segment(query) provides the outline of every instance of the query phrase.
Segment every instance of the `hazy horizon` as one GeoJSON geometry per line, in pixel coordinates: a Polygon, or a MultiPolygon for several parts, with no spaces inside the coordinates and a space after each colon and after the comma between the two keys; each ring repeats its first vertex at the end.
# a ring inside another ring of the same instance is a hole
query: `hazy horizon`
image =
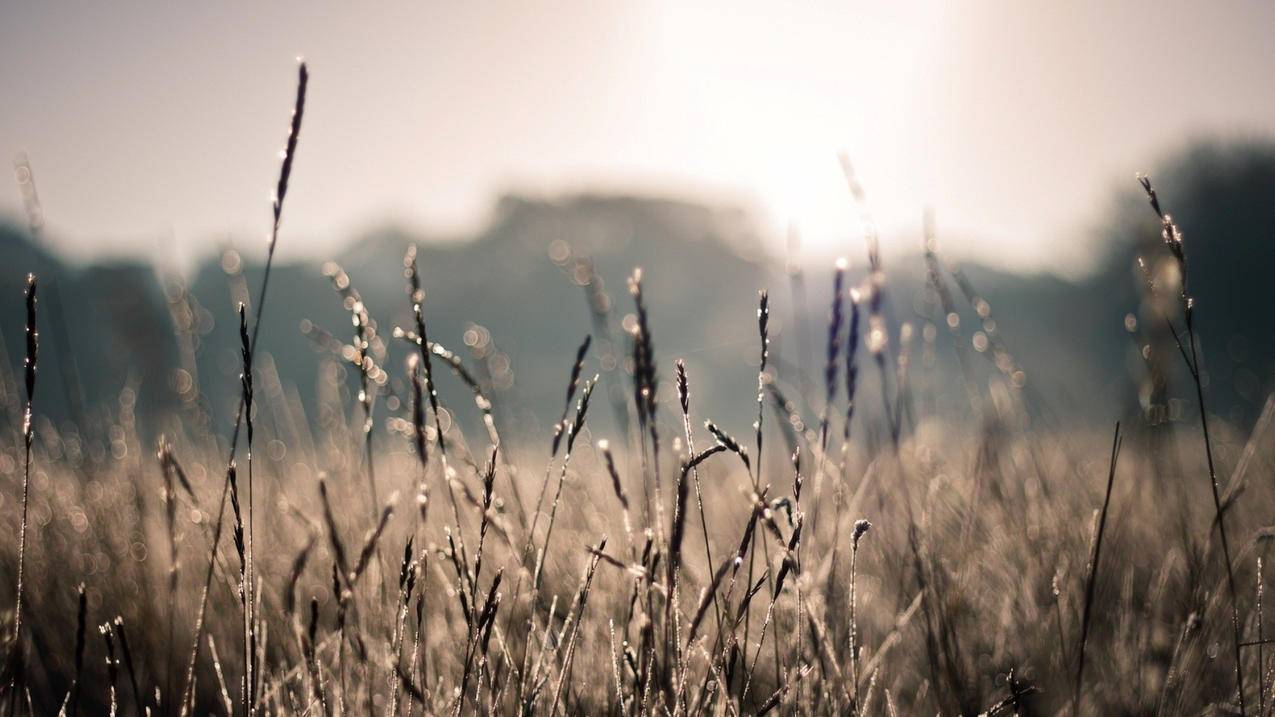
{"type": "MultiPolygon", "coordinates": [[[[481,229],[500,194],[638,193],[753,207],[770,244],[781,252],[788,223],[797,224],[811,253],[859,253],[860,232],[835,156],[843,150],[852,156],[887,244],[915,240],[924,206],[934,207],[946,250],[1003,268],[1040,271],[1084,262],[1086,230],[1133,171],[1149,168],[1193,135],[1275,135],[1275,99],[1262,90],[1275,51],[1260,36],[1275,18],[1272,6],[1238,2],[1205,14],[1186,3],[1072,4],[1060,8],[919,2],[882,9],[865,3],[807,5],[775,18],[760,5],[626,5],[413,6],[373,11],[281,5],[241,10],[123,5],[6,6],[0,36],[1,90],[10,110],[0,115],[2,150],[29,154],[54,245],[65,253],[86,256],[170,252],[179,264],[209,253],[228,238],[242,248],[266,232],[269,192],[293,89],[295,56],[306,56],[313,88],[281,252],[319,260],[370,228],[394,224],[433,235],[470,235],[481,229]]],[[[12,182],[0,194],[0,215],[21,217],[21,199],[12,182]]]]}

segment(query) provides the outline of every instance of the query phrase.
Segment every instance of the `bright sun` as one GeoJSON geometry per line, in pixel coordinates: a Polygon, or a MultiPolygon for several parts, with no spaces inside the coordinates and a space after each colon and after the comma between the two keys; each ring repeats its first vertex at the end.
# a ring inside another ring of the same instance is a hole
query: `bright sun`
{"type": "Polygon", "coordinates": [[[916,178],[922,159],[915,156],[914,79],[934,16],[919,5],[905,9],[881,8],[853,3],[798,7],[799,17],[780,18],[746,4],[721,14],[694,9],[667,8],[661,29],[664,78],[684,83],[680,92],[666,94],[666,99],[693,109],[703,142],[687,149],[686,160],[692,171],[697,164],[712,178],[750,193],[761,205],[768,235],[784,237],[790,224],[798,228],[807,252],[858,256],[861,249],[860,213],[851,200],[837,155],[847,151],[867,188],[870,208],[876,220],[884,226],[918,224],[924,196],[919,196],[916,178]]]}

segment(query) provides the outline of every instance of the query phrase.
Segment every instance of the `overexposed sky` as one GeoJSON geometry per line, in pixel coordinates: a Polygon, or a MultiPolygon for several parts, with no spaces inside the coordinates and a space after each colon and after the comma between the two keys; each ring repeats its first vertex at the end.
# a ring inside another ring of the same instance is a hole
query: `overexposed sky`
{"type": "MultiPolygon", "coordinates": [[[[30,154],[51,234],[62,249],[78,254],[144,253],[162,260],[190,260],[230,238],[249,245],[263,235],[294,89],[296,55],[311,66],[310,96],[285,222],[284,253],[322,258],[367,227],[396,221],[428,232],[457,233],[480,227],[497,193],[634,190],[751,202],[777,248],[791,220],[814,251],[860,255],[858,224],[836,161],[840,149],[852,156],[885,240],[915,242],[923,207],[933,206],[945,248],[1011,268],[1036,269],[1083,263],[1087,227],[1105,207],[1113,189],[1190,137],[1208,133],[1275,135],[1275,93],[1268,91],[1275,64],[1275,2],[844,2],[830,3],[691,2],[83,3],[0,1],[0,152],[30,154]]],[[[19,191],[11,182],[0,187],[0,214],[20,215],[19,191]]]]}

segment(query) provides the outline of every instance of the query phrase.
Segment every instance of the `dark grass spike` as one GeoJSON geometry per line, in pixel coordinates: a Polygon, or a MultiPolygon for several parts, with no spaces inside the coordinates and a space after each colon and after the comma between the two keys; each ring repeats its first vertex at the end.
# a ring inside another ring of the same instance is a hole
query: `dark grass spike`
{"type": "Polygon", "coordinates": [[[1197,338],[1194,331],[1194,297],[1189,293],[1187,260],[1181,231],[1171,216],[1163,211],[1149,176],[1139,174],[1137,178],[1148,198],[1149,203],[1161,222],[1161,235],[1163,242],[1178,264],[1181,284],[1179,297],[1185,322],[1189,353],[1184,347],[1172,320],[1165,316],[1166,322],[1191,376],[1196,392],[1212,497],[1215,509],[1215,521],[1219,535],[1227,577],[1231,608],[1232,638],[1239,709],[1242,715],[1246,713],[1241,650],[1242,630],[1239,612],[1239,597],[1234,568],[1225,520],[1225,508],[1222,501],[1213,454],[1197,338]]]}
{"type": "Polygon", "coordinates": [[[22,640],[22,626],[25,583],[25,563],[28,521],[29,494],[34,434],[33,421],[33,401],[35,389],[39,346],[39,336],[36,324],[37,280],[34,274],[28,274],[25,296],[25,307],[26,311],[24,377],[26,399],[23,422],[24,468],[15,610],[14,615],[14,664],[16,668],[13,673],[14,681],[8,688],[15,691],[24,685],[22,678],[24,644],[22,640]]]}
{"type": "Polygon", "coordinates": [[[419,354],[411,354],[408,359],[408,376],[411,386],[411,403],[413,434],[413,443],[420,467],[420,476],[416,491],[416,523],[418,527],[426,523],[429,504],[428,461],[428,429],[426,409],[423,387],[424,380],[421,371],[419,354]]]}
{"type": "Polygon", "coordinates": [[[444,553],[452,566],[457,578],[459,589],[457,595],[462,614],[465,618],[467,625],[472,625],[473,617],[471,613],[467,596],[468,582],[469,574],[461,558],[454,534],[450,528],[445,526],[444,531],[448,545],[444,553]]]}
{"type": "Polygon", "coordinates": [[[348,578],[348,582],[351,592],[370,565],[371,559],[376,552],[380,540],[393,514],[394,508],[394,500],[396,496],[392,496],[389,502],[382,508],[377,523],[366,535],[356,563],[348,578]]]}
{"type": "Polygon", "coordinates": [[[306,637],[303,647],[306,659],[313,664],[311,668],[317,692],[318,681],[317,676],[317,663],[318,629],[320,618],[319,602],[317,596],[311,598],[309,608],[309,617],[306,632],[306,637]]]}
{"type": "Polygon", "coordinates": [[[858,685],[859,681],[858,667],[856,582],[857,576],[857,561],[860,541],[873,526],[867,519],[860,519],[855,522],[851,540],[851,562],[849,596],[849,647],[851,682],[851,699],[853,709],[857,712],[859,705],[858,685]]]}
{"type": "Polygon", "coordinates": [[[763,417],[765,390],[770,342],[768,328],[770,314],[768,292],[762,289],[759,293],[759,304],[757,312],[760,348],[759,353],[759,366],[757,384],[757,417],[754,425],[756,444],[756,468],[757,474],[754,478],[754,490],[756,490],[761,480],[761,472],[763,437],[763,417]]]}
{"type": "Polygon", "coordinates": [[[658,380],[653,344],[642,284],[644,271],[640,268],[635,268],[628,281],[628,287],[635,306],[636,320],[632,333],[632,340],[634,387],[634,401],[639,423],[640,453],[643,464],[643,473],[646,517],[648,526],[652,521],[652,503],[654,503],[655,523],[661,532],[663,528],[658,429],[656,423],[658,380]],[[649,440],[651,456],[647,457],[646,446],[649,440]]]}
{"type": "Polygon", "coordinates": [[[135,668],[135,664],[122,617],[117,616],[114,621],[114,628],[124,663],[130,682],[135,708],[139,714],[147,710],[142,700],[140,685],[135,668]]]}
{"type": "Polygon", "coordinates": [[[639,267],[633,273],[629,280],[629,290],[634,301],[637,318],[633,336],[634,348],[635,403],[644,428],[648,428],[654,420],[658,382],[654,365],[654,350],[649,328],[649,320],[642,287],[643,273],[639,267]]]}
{"type": "Polygon", "coordinates": [[[167,479],[175,480],[193,502],[197,500],[188,476],[177,459],[172,444],[162,435],[158,443],[157,454],[162,469],[170,474],[167,479]]]}
{"type": "Polygon", "coordinates": [[[1104,501],[1100,513],[1098,525],[1086,580],[1086,586],[1078,651],[1078,659],[1072,705],[1073,715],[1079,715],[1087,642],[1089,633],[1091,616],[1095,593],[1098,567],[1119,454],[1122,442],[1119,422],[1117,422],[1111,452],[1109,473],[1104,501]]]}
{"type": "Polygon", "coordinates": [[[244,421],[247,439],[247,453],[251,464],[251,452],[254,439],[254,424],[252,415],[254,396],[254,385],[252,371],[252,352],[251,341],[247,324],[247,310],[245,305],[241,302],[238,307],[241,366],[241,385],[242,399],[244,403],[244,421]]]}
{"type": "Polygon", "coordinates": [[[746,449],[735,439],[710,420],[706,420],[705,427],[715,439],[720,446],[737,455],[743,464],[747,472],[751,474],[751,462],[746,449]]]}
{"type": "Polygon", "coordinates": [[[242,614],[242,630],[244,669],[241,706],[246,716],[252,704],[250,697],[252,650],[252,614],[249,566],[247,553],[243,512],[241,508],[240,491],[236,466],[232,463],[228,472],[232,510],[234,518],[233,538],[239,560],[240,570],[238,593],[242,614]]]}
{"type": "MultiPolygon", "coordinates": [[[[53,332],[53,351],[70,417],[77,426],[87,427],[85,406],[86,397],[76,355],[72,350],[68,329],[71,324],[65,318],[61,288],[54,278],[45,283],[45,295],[49,320],[46,325],[50,326],[53,332]]],[[[30,158],[25,151],[20,151],[13,159],[14,176],[21,196],[30,239],[40,242],[46,241],[45,231],[46,226],[44,209],[40,199],[30,158]]]]}
{"type": "Polygon", "coordinates": [[[820,450],[826,454],[832,407],[836,399],[838,382],[837,381],[841,343],[841,333],[844,322],[844,283],[847,264],[845,258],[837,259],[834,273],[833,294],[829,318],[824,376],[825,390],[825,404],[820,420],[820,450]]]}
{"type": "MultiPolygon", "coordinates": [[[[301,137],[301,121],[306,109],[306,88],[310,81],[310,71],[306,69],[305,61],[297,61],[297,96],[292,108],[292,119],[288,125],[288,139],[283,151],[283,160],[279,170],[279,180],[274,190],[274,197],[270,203],[274,219],[265,253],[265,269],[261,277],[261,286],[256,303],[256,314],[252,320],[252,335],[249,343],[252,348],[256,348],[256,342],[261,331],[261,313],[265,308],[265,296],[270,286],[270,269],[274,264],[274,250],[279,241],[279,227],[283,220],[283,201],[288,193],[288,181],[292,176],[292,163],[297,157],[297,139],[301,137]]],[[[231,435],[231,460],[235,455],[241,423],[244,419],[245,407],[241,401],[235,420],[235,430],[231,435]]]]}
{"type": "MultiPolygon", "coordinates": [[[[274,234],[277,234],[278,227],[281,220],[283,202],[286,195],[302,122],[308,77],[308,71],[306,65],[303,61],[298,64],[298,84],[296,101],[292,117],[276,190],[272,204],[274,219],[274,234]]],[[[272,237],[271,248],[273,248],[274,238],[272,237]]]]}
{"type": "Polygon", "coordinates": [[[501,595],[498,591],[503,578],[503,567],[497,573],[489,590],[483,612],[479,621],[479,629],[481,633],[480,650],[485,659],[488,653],[492,628],[495,624],[495,616],[501,602],[501,595]]]}
{"type": "Polygon", "coordinates": [[[689,381],[686,373],[685,362],[681,359],[676,359],[675,364],[677,390],[680,408],[684,416],[689,416],[689,381]]]}
{"type": "Polygon", "coordinates": [[[483,491],[481,502],[481,511],[478,542],[476,547],[473,574],[473,579],[475,586],[480,579],[483,562],[483,553],[486,535],[491,524],[494,483],[497,465],[498,446],[492,446],[490,458],[483,471],[482,478],[483,491]]]}
{"type": "Polygon", "coordinates": [[[290,568],[288,581],[284,596],[284,611],[290,616],[296,616],[296,589],[305,570],[311,553],[316,542],[316,536],[311,532],[306,543],[293,560],[290,568]]]}
{"type": "Polygon", "coordinates": [[[322,685],[321,676],[317,654],[317,641],[319,617],[319,605],[317,597],[312,597],[310,603],[309,617],[306,642],[303,647],[305,653],[304,657],[307,664],[307,669],[310,675],[311,691],[322,709],[321,714],[326,715],[330,714],[326,697],[322,685]]]}
{"type": "Polygon", "coordinates": [[[586,356],[591,344],[592,336],[587,334],[577,350],[576,356],[572,366],[561,417],[555,425],[551,446],[551,457],[556,455],[560,446],[561,440],[567,427],[567,419],[576,392],[586,356]]]}
{"type": "Polygon", "coordinates": [[[244,527],[236,465],[232,463],[228,470],[228,478],[232,511],[234,519],[233,538],[240,565],[240,581],[239,592],[242,601],[244,591],[243,584],[246,579],[246,569],[247,571],[244,527]]]}
{"type": "Polygon", "coordinates": [[[244,585],[248,642],[246,683],[248,687],[248,704],[251,710],[255,710],[256,701],[255,694],[258,673],[256,575],[255,566],[254,473],[253,468],[254,422],[253,415],[255,395],[252,369],[253,363],[251,340],[247,324],[247,310],[245,304],[239,303],[239,329],[241,362],[241,392],[246,440],[247,477],[246,494],[246,568],[244,585]]]}
{"type": "Polygon", "coordinates": [[[308,642],[307,646],[311,659],[313,659],[316,651],[319,617],[319,603],[317,597],[312,597],[310,603],[309,618],[307,630],[307,638],[308,642]]]}
{"type": "Polygon", "coordinates": [[[766,390],[770,397],[771,407],[785,440],[787,450],[790,454],[800,448],[800,439],[798,429],[804,430],[805,422],[798,410],[796,403],[789,399],[772,375],[766,383],[766,390]]]}
{"type": "Polygon", "coordinates": [[[791,534],[787,548],[787,552],[782,561],[781,566],[776,578],[775,589],[775,595],[781,594],[787,576],[795,571],[799,574],[800,568],[795,557],[800,544],[803,524],[799,517],[791,534]]]}
{"type": "MultiPolygon", "coordinates": [[[[752,488],[754,493],[758,492],[762,478],[762,459],[764,402],[767,364],[769,355],[769,336],[768,332],[769,314],[769,301],[767,292],[763,289],[759,294],[759,305],[757,309],[759,341],[759,364],[757,384],[757,410],[754,426],[757,454],[755,458],[755,474],[752,478],[752,488]]],[[[752,621],[746,618],[745,633],[745,647],[749,639],[752,621]]],[[[779,670],[779,646],[777,640],[774,644],[776,669],[779,670]]],[[[764,549],[766,561],[769,562],[769,547],[764,549]]],[[[778,593],[772,584],[772,598],[776,598],[778,593]]],[[[750,576],[752,572],[752,556],[750,556],[750,576]]],[[[764,636],[759,642],[764,641],[764,636]]]]}
{"type": "Polygon", "coordinates": [[[633,549],[632,538],[632,530],[629,512],[630,508],[629,498],[624,488],[608,441],[604,440],[598,441],[597,448],[602,454],[608,475],[610,479],[613,492],[622,509],[625,531],[631,550],[633,549]]]}
{"type": "Polygon", "coordinates": [[[793,467],[793,502],[796,510],[800,512],[802,488],[804,487],[804,478],[802,472],[802,454],[799,447],[793,450],[790,457],[790,461],[793,467]]]}
{"type": "MultiPolygon", "coordinates": [[[[428,467],[428,433],[425,401],[423,387],[424,380],[421,374],[421,361],[418,354],[413,354],[408,357],[408,372],[411,384],[411,406],[413,425],[413,443],[422,471],[428,467]]],[[[424,481],[422,481],[422,493],[424,490],[424,481]]]]}
{"type": "Polygon", "coordinates": [[[859,296],[857,291],[851,290],[851,315],[846,343],[845,370],[845,379],[847,399],[845,418],[843,429],[843,462],[846,448],[851,436],[852,428],[852,420],[854,416],[858,373],[857,358],[858,348],[860,344],[860,328],[861,316],[859,296]]]}
{"type": "MultiPolygon", "coordinates": [[[[267,248],[267,257],[256,307],[250,344],[255,349],[257,344],[282,217],[282,212],[294,161],[304,112],[308,82],[308,69],[303,60],[298,65],[298,82],[294,107],[290,122],[289,133],[283,153],[279,177],[272,203],[273,224],[267,248]]],[[[229,451],[232,459],[237,448],[244,411],[244,405],[239,405],[229,451]]]]}
{"type": "Polygon", "coordinates": [[[409,576],[414,579],[413,554],[413,548],[414,536],[409,536],[405,544],[404,551],[400,567],[399,582],[399,591],[408,591],[408,600],[410,600],[410,590],[408,587],[409,576]]]}
{"type": "MultiPolygon", "coordinates": [[[[342,579],[350,574],[346,548],[343,543],[329,496],[325,478],[320,475],[319,484],[319,489],[324,518],[330,543],[335,559],[335,564],[338,569],[342,579]]],[[[338,588],[335,594],[339,596],[341,592],[338,588]]]]}

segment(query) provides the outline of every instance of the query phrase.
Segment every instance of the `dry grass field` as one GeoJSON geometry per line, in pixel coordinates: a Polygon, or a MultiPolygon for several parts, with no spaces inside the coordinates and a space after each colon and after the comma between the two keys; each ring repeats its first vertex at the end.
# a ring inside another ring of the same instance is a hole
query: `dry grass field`
{"type": "MultiPolygon", "coordinates": [[[[429,332],[431,309],[411,251],[397,277],[416,320],[405,327],[378,325],[339,266],[326,271],[352,322],[325,339],[358,389],[343,395],[334,373],[320,389],[318,420],[306,418],[254,356],[261,313],[270,311],[269,269],[240,312],[241,403],[233,434],[221,435],[194,421],[154,442],[141,437],[128,390],[100,425],[66,429],[41,418],[41,381],[48,360],[37,335],[51,329],[38,275],[2,305],[27,316],[26,363],[3,372],[4,408],[22,430],[0,438],[0,584],[4,592],[2,708],[5,714],[708,714],[1267,714],[1275,704],[1263,600],[1263,559],[1268,555],[1272,465],[1271,402],[1254,426],[1235,426],[1212,414],[1189,281],[1188,244],[1145,178],[1147,225],[1163,232],[1159,256],[1148,256],[1145,293],[1169,342],[1144,354],[1185,377],[1193,403],[1177,421],[1152,420],[1109,396],[1112,424],[1083,430],[1039,419],[1026,374],[995,332],[958,361],[995,363],[995,382],[967,385],[966,421],[931,416],[912,374],[921,350],[912,325],[889,319],[890,278],[869,235],[864,273],[835,268],[826,329],[826,350],[803,392],[777,378],[768,352],[771,312],[787,312],[777,290],[738,310],[740,322],[756,322],[757,381],[738,387],[757,402],[747,415],[707,416],[696,403],[696,375],[660,348],[660,324],[648,313],[641,269],[598,319],[626,336],[617,374],[604,376],[597,342],[561,346],[562,420],[515,461],[508,455],[486,380],[429,332]],[[610,410],[602,385],[616,375],[624,382],[627,435],[591,428],[597,414],[610,410]],[[410,377],[411,392],[384,406],[388,374],[410,377]],[[406,365],[381,365],[388,341],[412,348],[406,365]],[[447,407],[474,402],[482,421],[464,426],[447,407]],[[452,373],[469,391],[447,396],[432,379],[452,373]]],[[[950,316],[966,301],[985,319],[989,311],[930,246],[929,288],[950,316]]],[[[304,65],[273,207],[272,259],[302,125],[307,76],[304,65]]],[[[937,340],[970,345],[959,326],[939,326],[937,340]]],[[[1111,306],[1109,321],[1118,322],[1131,307],[1111,306]]]]}

